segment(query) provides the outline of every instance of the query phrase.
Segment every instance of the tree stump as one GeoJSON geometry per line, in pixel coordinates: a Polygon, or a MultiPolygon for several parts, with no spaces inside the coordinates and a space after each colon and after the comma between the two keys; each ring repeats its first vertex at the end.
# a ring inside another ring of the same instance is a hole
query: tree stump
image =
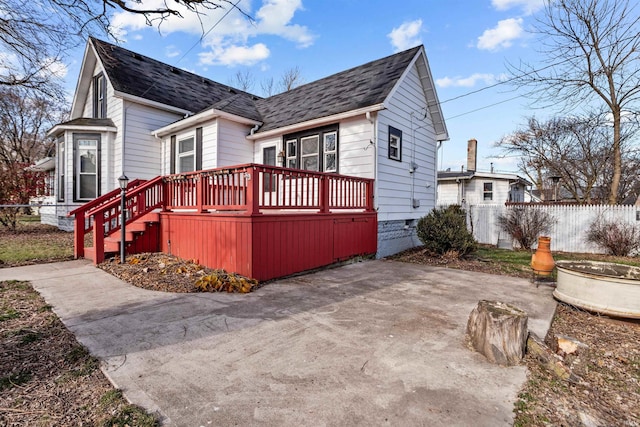
{"type": "Polygon", "coordinates": [[[502,365],[516,365],[524,358],[528,332],[528,317],[525,312],[508,304],[496,301],[481,300],[471,313],[467,325],[467,331],[471,344],[475,350],[486,356],[489,361],[502,365]]]}

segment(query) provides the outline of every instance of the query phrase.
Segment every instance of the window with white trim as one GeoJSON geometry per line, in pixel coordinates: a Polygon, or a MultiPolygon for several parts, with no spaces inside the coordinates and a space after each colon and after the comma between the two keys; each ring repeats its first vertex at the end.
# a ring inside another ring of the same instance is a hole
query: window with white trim
{"type": "Polygon", "coordinates": [[[193,136],[188,138],[179,140],[178,142],[176,164],[178,173],[190,172],[195,170],[195,141],[193,136]]]}
{"type": "Polygon", "coordinates": [[[311,136],[303,137],[300,139],[301,151],[301,169],[313,171],[319,171],[319,151],[319,135],[313,135],[311,136]]]}
{"type": "Polygon", "coordinates": [[[334,125],[317,129],[313,129],[291,135],[286,135],[284,139],[285,143],[285,147],[286,167],[313,171],[332,172],[338,172],[338,149],[339,145],[338,136],[338,125],[334,125]]]}
{"type": "Polygon", "coordinates": [[[389,126],[389,134],[388,155],[389,159],[401,161],[402,147],[402,131],[391,126],[389,126]]]}
{"type": "Polygon", "coordinates": [[[99,135],[74,135],[75,151],[74,161],[75,179],[75,200],[91,200],[99,196],[99,135]]]}
{"type": "Polygon", "coordinates": [[[337,131],[330,132],[324,133],[323,149],[324,157],[323,161],[324,167],[324,172],[337,172],[337,131]]]}
{"type": "Polygon", "coordinates": [[[298,143],[297,139],[286,140],[286,167],[291,168],[298,168],[298,154],[297,146],[298,148],[298,143]]]}
{"type": "Polygon", "coordinates": [[[57,149],[58,147],[57,158],[58,179],[57,198],[58,201],[65,201],[65,169],[66,165],[65,156],[65,138],[62,134],[57,140],[57,149]]]}
{"type": "Polygon", "coordinates": [[[483,182],[483,200],[485,201],[489,201],[493,200],[493,183],[489,182],[485,182],[484,184],[483,182]]]}
{"type": "Polygon", "coordinates": [[[106,85],[106,79],[102,73],[94,77],[93,88],[94,99],[94,103],[93,114],[94,118],[107,118],[106,85]]]}

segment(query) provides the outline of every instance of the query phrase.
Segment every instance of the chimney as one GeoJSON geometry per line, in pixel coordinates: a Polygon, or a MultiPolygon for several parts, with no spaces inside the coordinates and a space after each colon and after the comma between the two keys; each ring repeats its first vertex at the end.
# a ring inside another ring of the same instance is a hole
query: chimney
{"type": "Polygon", "coordinates": [[[477,154],[477,139],[471,139],[468,141],[467,158],[467,171],[476,172],[477,154]]]}

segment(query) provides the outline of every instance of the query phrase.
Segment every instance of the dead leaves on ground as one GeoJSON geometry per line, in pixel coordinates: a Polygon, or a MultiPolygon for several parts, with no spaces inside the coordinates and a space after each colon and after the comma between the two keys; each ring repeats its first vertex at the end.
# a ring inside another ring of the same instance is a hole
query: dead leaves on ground
{"type": "Polygon", "coordinates": [[[207,268],[199,264],[197,260],[184,260],[177,257],[161,253],[143,253],[127,257],[124,264],[119,264],[119,257],[100,264],[100,268],[123,280],[141,288],[169,292],[214,292],[247,293],[256,289],[260,286],[257,280],[234,273],[229,273],[224,270],[207,268]]]}

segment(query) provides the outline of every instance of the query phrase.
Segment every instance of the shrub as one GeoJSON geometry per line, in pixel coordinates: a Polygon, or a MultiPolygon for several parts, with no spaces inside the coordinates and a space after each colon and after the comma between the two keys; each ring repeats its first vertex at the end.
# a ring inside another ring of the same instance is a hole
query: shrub
{"type": "Polygon", "coordinates": [[[448,253],[452,254],[457,252],[459,256],[463,256],[476,250],[477,244],[473,236],[466,227],[466,213],[459,205],[452,205],[445,208],[443,207],[434,209],[431,213],[420,219],[417,225],[417,234],[419,238],[429,251],[442,255],[448,253]]]}
{"type": "Polygon", "coordinates": [[[609,254],[617,256],[629,256],[631,253],[640,249],[640,229],[634,225],[626,223],[619,223],[612,221],[607,221],[600,219],[596,219],[590,226],[587,236],[587,241],[593,243],[606,250],[609,254]]]}
{"type": "Polygon", "coordinates": [[[508,209],[505,215],[499,215],[497,219],[499,226],[515,240],[517,241],[521,248],[529,250],[536,241],[539,235],[543,235],[549,232],[553,223],[555,222],[555,218],[548,213],[531,207],[517,206],[508,209]]]}

